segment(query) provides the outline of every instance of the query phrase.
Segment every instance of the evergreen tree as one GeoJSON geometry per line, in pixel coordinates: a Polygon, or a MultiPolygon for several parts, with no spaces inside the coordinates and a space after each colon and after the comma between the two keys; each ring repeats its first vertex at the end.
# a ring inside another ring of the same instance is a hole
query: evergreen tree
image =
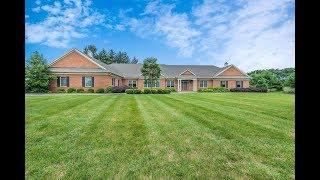
{"type": "Polygon", "coordinates": [[[46,59],[44,59],[43,55],[36,51],[31,54],[31,55],[29,60],[26,65],[25,70],[25,87],[26,92],[42,93],[47,92],[49,91],[49,87],[50,83],[53,78],[49,70],[46,59]]]}

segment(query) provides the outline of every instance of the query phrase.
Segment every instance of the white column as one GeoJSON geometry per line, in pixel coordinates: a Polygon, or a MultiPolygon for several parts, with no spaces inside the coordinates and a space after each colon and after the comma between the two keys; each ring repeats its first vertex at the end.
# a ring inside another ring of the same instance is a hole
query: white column
{"type": "Polygon", "coordinates": [[[196,92],[197,90],[197,79],[193,79],[193,91],[196,92]]]}
{"type": "Polygon", "coordinates": [[[180,93],[181,89],[181,81],[182,80],[178,79],[178,90],[180,93]]]}

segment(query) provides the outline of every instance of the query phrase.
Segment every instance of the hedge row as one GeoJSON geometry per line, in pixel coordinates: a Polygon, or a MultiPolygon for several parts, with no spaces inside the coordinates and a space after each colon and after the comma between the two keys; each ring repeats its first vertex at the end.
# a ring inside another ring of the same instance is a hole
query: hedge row
{"type": "Polygon", "coordinates": [[[60,89],[57,89],[57,93],[86,93],[84,92],[90,93],[94,93],[94,89],[88,89],[86,92],[84,89],[80,89],[70,88],[66,90],[62,88],[58,88],[60,89]]]}
{"type": "Polygon", "coordinates": [[[211,92],[218,93],[230,91],[226,88],[222,87],[213,87],[215,88],[212,87],[210,88],[206,88],[198,89],[198,92],[211,92]]]}
{"type": "Polygon", "coordinates": [[[70,88],[66,90],[62,88],[59,88],[57,91],[57,93],[86,93],[84,92],[89,93],[124,93],[126,89],[128,89],[131,87],[127,86],[109,86],[105,89],[103,88],[97,89],[95,92],[93,88],[92,90],[91,88],[86,91],[84,89],[80,89],[70,88]]]}
{"type": "Polygon", "coordinates": [[[158,88],[146,88],[142,90],[136,89],[127,89],[125,92],[128,94],[171,94],[169,93],[176,91],[168,88],[164,89],[158,88]]]}
{"type": "Polygon", "coordinates": [[[268,89],[263,87],[250,87],[248,88],[234,88],[230,89],[230,92],[268,92],[268,89]]]}

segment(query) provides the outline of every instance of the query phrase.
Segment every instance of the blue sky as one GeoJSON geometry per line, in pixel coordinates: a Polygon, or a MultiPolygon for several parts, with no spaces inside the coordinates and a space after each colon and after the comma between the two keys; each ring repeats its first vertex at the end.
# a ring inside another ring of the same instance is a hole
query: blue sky
{"type": "Polygon", "coordinates": [[[157,58],[160,64],[210,64],[222,67],[226,61],[237,66],[246,71],[268,68],[282,68],[295,66],[295,12],[294,0],[192,0],[188,1],[170,0],[157,0],[153,1],[139,0],[95,0],[27,0],[25,13],[26,29],[26,60],[33,51],[40,51],[50,62],[72,48],[77,48],[81,51],[87,44],[94,44],[99,49],[110,49],[126,51],[130,57],[136,56],[141,62],[144,58],[152,56],[157,58]]]}

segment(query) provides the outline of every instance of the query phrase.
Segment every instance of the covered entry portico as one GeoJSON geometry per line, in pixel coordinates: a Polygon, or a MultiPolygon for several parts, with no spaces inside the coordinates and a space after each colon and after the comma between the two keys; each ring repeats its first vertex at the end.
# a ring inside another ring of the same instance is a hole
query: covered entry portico
{"type": "Polygon", "coordinates": [[[179,78],[178,81],[178,92],[185,91],[197,91],[197,79],[192,79],[182,78],[184,79],[179,78]]]}

